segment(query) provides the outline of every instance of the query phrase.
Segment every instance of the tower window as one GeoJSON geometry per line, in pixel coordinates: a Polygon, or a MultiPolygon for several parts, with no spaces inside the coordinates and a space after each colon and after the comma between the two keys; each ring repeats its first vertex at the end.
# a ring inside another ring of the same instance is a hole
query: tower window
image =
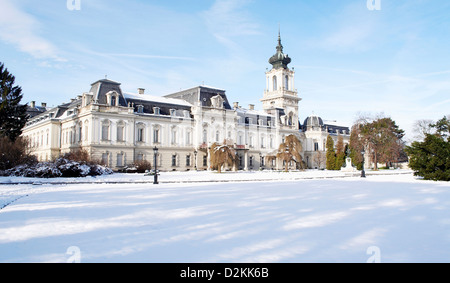
{"type": "Polygon", "coordinates": [[[277,86],[277,77],[275,76],[273,76],[273,91],[276,91],[278,87],[277,86]]]}
{"type": "Polygon", "coordinates": [[[289,90],[289,78],[287,74],[285,77],[285,89],[288,90],[289,90]]]}

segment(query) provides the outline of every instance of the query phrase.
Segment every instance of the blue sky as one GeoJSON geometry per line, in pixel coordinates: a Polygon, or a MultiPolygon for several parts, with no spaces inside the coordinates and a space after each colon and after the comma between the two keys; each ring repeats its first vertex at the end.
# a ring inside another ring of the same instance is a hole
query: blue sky
{"type": "Polygon", "coordinates": [[[296,71],[296,88],[303,99],[300,103],[300,117],[302,121],[314,112],[325,120],[334,120],[343,125],[351,126],[359,113],[382,113],[391,117],[411,135],[410,129],[414,121],[420,119],[439,119],[450,113],[450,2],[433,0],[380,0],[381,10],[368,10],[366,0],[308,0],[298,1],[236,0],[156,1],[80,0],[81,10],[68,10],[66,0],[0,0],[0,59],[16,77],[16,83],[23,88],[25,101],[47,102],[51,106],[65,102],[90,89],[90,84],[105,77],[122,83],[122,90],[133,92],[138,88],[145,88],[148,94],[161,95],[204,84],[226,89],[230,102],[239,101],[241,105],[255,104],[259,110],[265,85],[265,70],[271,67],[267,60],[275,53],[278,30],[280,24],[284,50],[292,59],[291,65],[296,71]]]}

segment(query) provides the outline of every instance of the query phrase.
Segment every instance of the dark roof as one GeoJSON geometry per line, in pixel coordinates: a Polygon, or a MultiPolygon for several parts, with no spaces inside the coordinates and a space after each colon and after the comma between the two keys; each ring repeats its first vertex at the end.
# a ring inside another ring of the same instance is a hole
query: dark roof
{"type": "Polygon", "coordinates": [[[332,124],[324,124],[323,119],[317,116],[313,115],[305,119],[304,123],[301,127],[303,131],[308,131],[311,127],[316,129],[319,128],[324,131],[326,131],[331,134],[349,134],[350,132],[350,128],[345,126],[341,126],[332,124]]]}
{"type": "Polygon", "coordinates": [[[223,98],[224,102],[224,108],[228,110],[232,109],[229,103],[226,95],[225,90],[207,86],[199,86],[190,89],[171,94],[165,96],[163,97],[181,99],[186,101],[193,105],[197,105],[197,102],[201,102],[201,106],[206,107],[211,107],[211,98],[219,95],[223,98]]]}
{"type": "Polygon", "coordinates": [[[33,108],[33,107],[28,106],[26,112],[29,116],[29,118],[32,118],[41,114],[47,111],[45,107],[37,106],[33,108]]]}
{"type": "Polygon", "coordinates": [[[317,116],[311,116],[307,118],[306,118],[303,125],[305,127],[320,127],[324,126],[323,119],[317,116]]]}
{"type": "Polygon", "coordinates": [[[127,106],[127,104],[124,97],[123,96],[122,91],[120,87],[121,84],[117,82],[105,79],[103,79],[95,82],[96,83],[91,84],[91,88],[90,92],[94,95],[94,101],[95,101],[100,104],[107,104],[107,100],[106,95],[108,92],[113,91],[117,92],[119,95],[119,105],[122,106],[127,106]]]}
{"type": "Polygon", "coordinates": [[[273,67],[274,69],[278,69],[282,68],[286,69],[288,68],[288,64],[291,63],[291,58],[283,53],[283,46],[281,43],[281,36],[279,32],[278,40],[278,44],[276,48],[277,52],[276,54],[272,56],[269,60],[269,62],[273,67]]]}

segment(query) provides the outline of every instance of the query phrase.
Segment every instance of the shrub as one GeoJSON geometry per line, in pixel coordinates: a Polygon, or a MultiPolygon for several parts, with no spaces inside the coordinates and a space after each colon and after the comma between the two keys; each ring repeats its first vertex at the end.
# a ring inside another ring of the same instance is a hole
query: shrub
{"type": "Polygon", "coordinates": [[[137,173],[144,173],[148,170],[151,170],[152,168],[151,163],[149,161],[145,160],[139,160],[141,161],[136,161],[134,164],[135,169],[136,167],[137,173]]]}
{"type": "Polygon", "coordinates": [[[37,163],[36,157],[29,154],[28,147],[28,142],[26,139],[19,137],[15,141],[11,141],[8,137],[0,137],[0,170],[7,170],[15,167],[22,164],[32,165],[37,163]]]}

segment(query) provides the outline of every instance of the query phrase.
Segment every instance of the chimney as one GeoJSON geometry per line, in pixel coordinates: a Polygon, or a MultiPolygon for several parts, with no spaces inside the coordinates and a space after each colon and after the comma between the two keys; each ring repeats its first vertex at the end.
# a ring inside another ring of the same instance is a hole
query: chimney
{"type": "Polygon", "coordinates": [[[33,108],[37,107],[36,106],[36,102],[35,101],[31,101],[30,103],[30,107],[33,108]]]}
{"type": "Polygon", "coordinates": [[[41,105],[44,109],[45,108],[47,107],[47,103],[43,102],[42,101],[41,105]]]}
{"type": "Polygon", "coordinates": [[[249,110],[255,110],[255,105],[251,104],[249,104],[249,110]]]}
{"type": "Polygon", "coordinates": [[[233,105],[234,105],[234,109],[238,109],[239,107],[239,102],[234,102],[233,105]]]}
{"type": "Polygon", "coordinates": [[[145,89],[143,88],[138,88],[138,92],[140,95],[144,95],[145,93],[145,89]]]}

